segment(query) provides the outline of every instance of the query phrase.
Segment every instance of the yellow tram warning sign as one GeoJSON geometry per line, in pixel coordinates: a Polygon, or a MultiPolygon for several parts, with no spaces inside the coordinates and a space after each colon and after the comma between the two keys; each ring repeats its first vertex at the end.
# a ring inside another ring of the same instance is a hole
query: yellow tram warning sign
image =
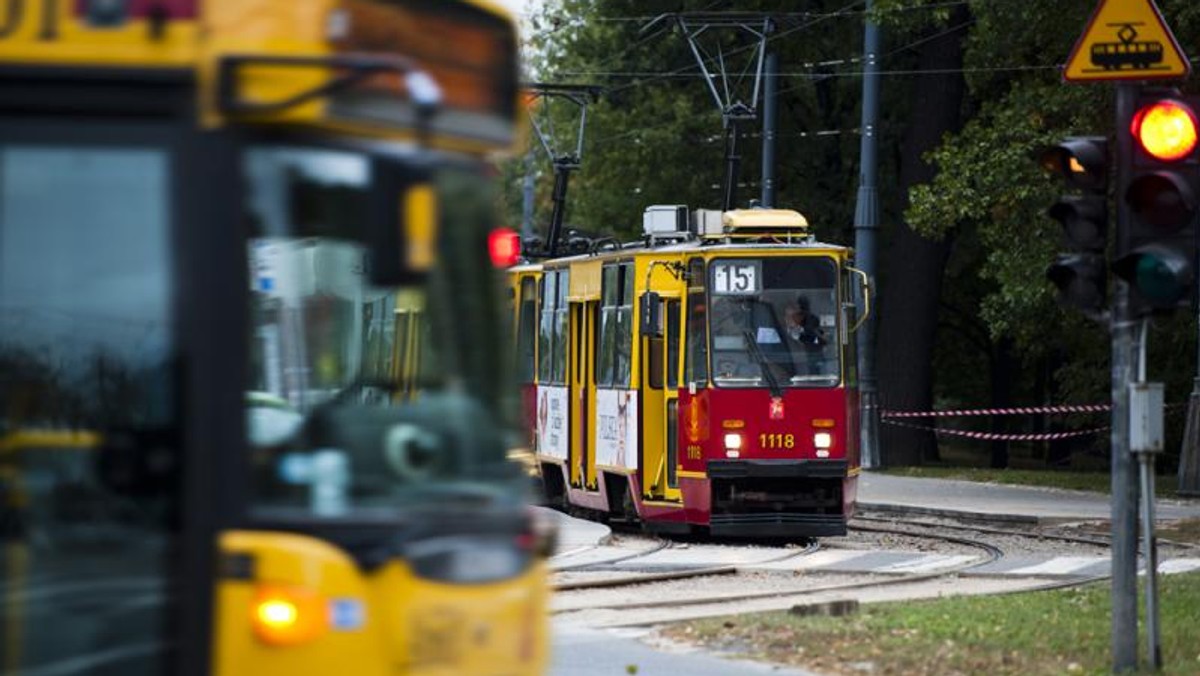
{"type": "Polygon", "coordinates": [[[1073,82],[1186,78],[1190,71],[1190,64],[1161,15],[1153,0],[1101,0],[1091,17],[1082,35],[1073,48],[1063,73],[1064,81],[1073,82]]]}

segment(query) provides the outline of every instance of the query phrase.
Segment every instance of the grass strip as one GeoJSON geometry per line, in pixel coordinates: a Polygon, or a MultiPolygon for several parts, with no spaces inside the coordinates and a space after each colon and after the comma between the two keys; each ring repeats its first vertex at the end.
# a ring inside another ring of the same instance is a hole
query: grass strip
{"type": "MultiPolygon", "coordinates": [[[[1097,583],[1086,587],[996,596],[959,597],[864,606],[859,613],[844,617],[804,617],[778,612],[700,620],[669,626],[662,633],[672,640],[694,643],[745,658],[802,667],[829,674],[883,674],[894,675],[991,674],[1034,675],[1110,674],[1110,600],[1108,583],[1097,583]]],[[[1160,613],[1165,674],[1200,674],[1200,573],[1160,577],[1160,613]]],[[[1138,649],[1144,660],[1145,640],[1139,637],[1138,649]]]]}

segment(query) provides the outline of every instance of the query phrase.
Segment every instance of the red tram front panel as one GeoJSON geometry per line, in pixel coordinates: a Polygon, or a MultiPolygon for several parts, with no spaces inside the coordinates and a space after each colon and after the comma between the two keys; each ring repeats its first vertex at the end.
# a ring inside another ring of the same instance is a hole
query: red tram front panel
{"type": "Polygon", "coordinates": [[[708,526],[714,535],[770,536],[843,534],[855,500],[858,466],[856,391],[840,387],[782,390],[777,397],[765,388],[729,388],[709,387],[679,394],[680,479],[687,520],[694,524],[708,526]]]}

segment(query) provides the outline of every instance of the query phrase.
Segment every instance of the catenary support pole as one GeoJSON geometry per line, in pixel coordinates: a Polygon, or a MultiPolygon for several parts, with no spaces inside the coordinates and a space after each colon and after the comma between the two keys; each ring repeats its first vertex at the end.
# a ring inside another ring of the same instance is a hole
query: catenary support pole
{"type": "MultiPolygon", "coordinates": [[[[1112,604],[1111,643],[1114,672],[1133,670],[1137,665],[1137,487],[1129,445],[1129,385],[1133,382],[1135,361],[1135,325],[1129,317],[1129,286],[1119,278],[1115,282],[1111,315],[1112,346],[1111,381],[1112,389],[1111,450],[1111,522],[1112,556],[1111,598],[1112,604]]],[[[1127,128],[1133,113],[1137,94],[1136,85],[1118,84],[1117,89],[1116,126],[1118,130],[1127,128]]],[[[1117,251],[1125,250],[1130,224],[1130,212],[1125,200],[1117,199],[1117,251]]],[[[1117,133],[1117,158],[1128,158],[1133,151],[1131,135],[1125,133],[1117,133]]],[[[1118,161],[1118,194],[1122,194],[1129,181],[1127,162],[1118,161]]]]}
{"type": "MultiPolygon", "coordinates": [[[[860,155],[860,184],[858,190],[854,224],[855,232],[856,265],[865,272],[870,281],[872,293],[877,293],[876,243],[879,226],[879,212],[877,188],[878,126],[880,80],[877,63],[881,37],[880,26],[869,19],[869,13],[865,28],[860,155]]],[[[872,313],[859,329],[857,336],[859,385],[862,409],[860,429],[860,444],[862,464],[867,468],[879,467],[881,463],[878,434],[878,389],[875,366],[875,342],[876,314],[872,313]]],[[[867,0],[868,13],[873,5],[872,0],[867,0]]]]}
{"type": "Polygon", "coordinates": [[[778,54],[774,50],[766,55],[764,80],[762,163],[762,180],[760,204],[764,208],[775,208],[776,202],[775,171],[776,167],[775,154],[777,123],[777,88],[778,54]]]}

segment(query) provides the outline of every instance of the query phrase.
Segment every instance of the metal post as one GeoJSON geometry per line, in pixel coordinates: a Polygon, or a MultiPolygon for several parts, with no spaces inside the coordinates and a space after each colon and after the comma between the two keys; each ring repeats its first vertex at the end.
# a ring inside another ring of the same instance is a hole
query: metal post
{"type": "MultiPolygon", "coordinates": [[[[1112,573],[1111,584],[1112,617],[1111,630],[1113,669],[1116,673],[1137,668],[1137,483],[1132,471],[1132,459],[1129,450],[1129,384],[1133,381],[1134,353],[1134,323],[1129,319],[1128,285],[1119,278],[1115,281],[1111,321],[1112,341],[1111,500],[1112,573]]],[[[1126,129],[1132,116],[1137,93],[1136,86],[1121,83],[1117,86],[1116,129],[1126,129]]],[[[1130,216],[1129,208],[1124,200],[1117,200],[1117,245],[1119,251],[1126,249],[1123,239],[1128,236],[1130,216]]],[[[1132,153],[1132,140],[1129,134],[1117,133],[1117,158],[1126,158],[1132,153]]],[[[1129,180],[1127,162],[1118,161],[1118,194],[1122,194],[1129,180]]]]}
{"type": "Polygon", "coordinates": [[[740,159],[738,148],[738,137],[739,131],[737,119],[727,115],[726,124],[726,173],[723,193],[722,210],[727,211],[733,209],[736,202],[737,187],[740,159]]]}
{"type": "Polygon", "coordinates": [[[534,154],[532,150],[526,155],[525,164],[525,171],[523,183],[523,200],[521,234],[523,240],[531,237],[534,231],[533,220],[535,188],[534,171],[534,154]]]}
{"type": "MultiPolygon", "coordinates": [[[[877,128],[879,109],[878,104],[880,84],[877,59],[882,32],[877,24],[868,20],[865,25],[863,94],[860,152],[860,185],[858,190],[854,225],[855,233],[856,265],[867,274],[872,290],[877,289],[876,239],[879,227],[878,198],[876,187],[878,146],[877,128]]],[[[862,412],[860,430],[861,463],[866,468],[878,467],[881,463],[878,441],[878,398],[874,345],[876,313],[872,313],[860,328],[857,336],[859,383],[862,412]]],[[[868,15],[874,2],[867,0],[868,15]]]]}
{"type": "MultiPolygon", "coordinates": [[[[1142,529],[1146,577],[1145,594],[1148,655],[1154,669],[1160,668],[1162,663],[1158,621],[1157,594],[1157,554],[1155,532],[1155,494],[1154,481],[1155,453],[1143,448],[1136,447],[1131,450],[1137,451],[1142,505],[1142,529]]],[[[1149,325],[1149,319],[1143,319],[1140,324],[1138,343],[1137,383],[1145,383],[1147,376],[1147,340],[1149,325]]]]}
{"type": "MultiPolygon", "coordinates": [[[[1178,492],[1180,496],[1200,497],[1200,336],[1197,337],[1197,374],[1193,382],[1193,389],[1189,398],[1186,424],[1181,447],[1178,471],[1178,492]]],[[[1197,324],[1200,326],[1200,317],[1197,324]]]]}
{"type": "Polygon", "coordinates": [[[777,122],[777,88],[778,54],[774,50],[766,55],[764,78],[763,125],[761,207],[768,208],[775,208],[775,153],[777,122]]]}
{"type": "Polygon", "coordinates": [[[1146,579],[1145,590],[1147,637],[1147,647],[1153,669],[1159,669],[1162,665],[1161,647],[1157,598],[1157,572],[1158,562],[1155,529],[1155,455],[1151,453],[1139,453],[1139,461],[1143,507],[1142,514],[1143,518],[1142,529],[1144,542],[1146,579]]]}

